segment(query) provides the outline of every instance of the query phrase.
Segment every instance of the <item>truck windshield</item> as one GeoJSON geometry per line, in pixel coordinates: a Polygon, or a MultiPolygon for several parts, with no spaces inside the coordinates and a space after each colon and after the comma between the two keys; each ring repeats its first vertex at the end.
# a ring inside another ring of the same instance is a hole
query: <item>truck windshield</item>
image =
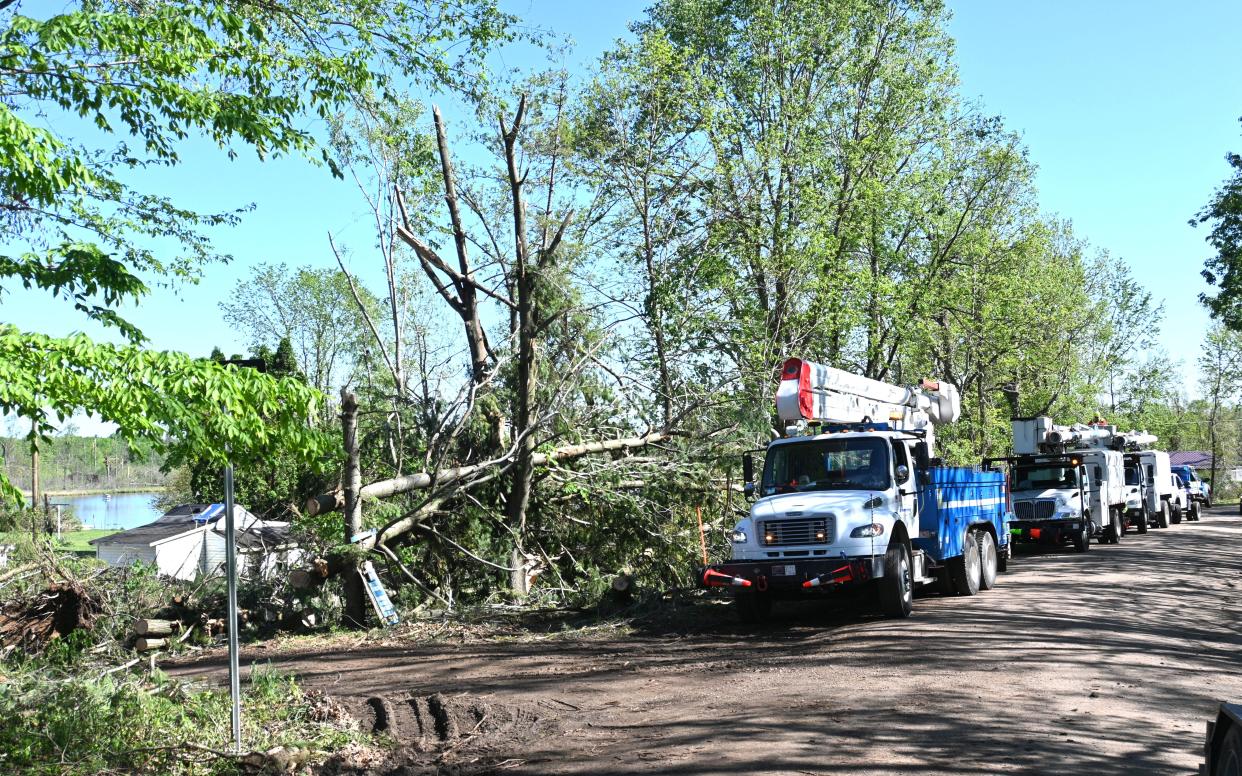
{"type": "Polygon", "coordinates": [[[801,491],[828,490],[887,490],[891,481],[888,443],[886,439],[854,437],[800,442],[775,446],[770,449],[766,457],[762,491],[763,495],[801,491]]]}
{"type": "Polygon", "coordinates": [[[1125,485],[1140,485],[1138,469],[1127,467],[1125,470],[1125,485]]]}
{"type": "Polygon", "coordinates": [[[1014,490],[1019,491],[1042,489],[1073,489],[1078,487],[1078,481],[1076,469],[1072,466],[1047,465],[1036,467],[1026,467],[1018,468],[1014,480],[1014,490]]]}

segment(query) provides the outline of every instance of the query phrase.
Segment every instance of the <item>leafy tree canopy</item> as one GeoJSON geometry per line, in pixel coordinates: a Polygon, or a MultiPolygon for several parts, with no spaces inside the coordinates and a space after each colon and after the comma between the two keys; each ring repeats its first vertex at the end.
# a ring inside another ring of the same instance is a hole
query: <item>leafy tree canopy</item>
{"type": "Polygon", "coordinates": [[[1203,210],[1191,221],[1192,225],[1209,224],[1212,229],[1205,239],[1217,254],[1208,260],[1202,274],[1206,281],[1219,289],[1215,295],[1201,294],[1200,301],[1210,309],[1212,317],[1218,319],[1231,330],[1242,331],[1242,154],[1230,153],[1225,157],[1233,172],[1233,176],[1223,184],[1203,210]]]}
{"type": "Polygon", "coordinates": [[[226,444],[238,462],[273,445],[292,445],[307,464],[319,458],[325,444],[307,424],[318,394],[300,381],[276,378],[171,353],[143,351],[144,333],[117,313],[119,305],[140,301],[152,283],[196,281],[204,263],[220,259],[205,232],[236,221],[239,212],[198,214],[158,192],[134,188],[135,170],[178,164],[180,143],[194,136],[210,140],[232,157],[248,147],[261,158],[284,154],[305,154],[338,172],[330,154],[306,128],[339,112],[359,93],[384,93],[395,83],[458,86],[476,81],[473,68],[490,43],[507,35],[510,18],[497,10],[495,0],[362,0],[191,0],[179,3],[81,0],[50,16],[26,15],[21,0],[0,0],[0,224],[8,238],[0,248],[0,294],[18,284],[68,301],[87,318],[119,330],[131,346],[99,345],[82,336],[57,340],[0,323],[0,410],[32,420],[32,445],[46,429],[47,411],[62,419],[82,409],[117,423],[126,439],[168,449],[170,466],[183,457],[219,459],[226,444]],[[83,130],[77,138],[52,127],[83,130]]]}

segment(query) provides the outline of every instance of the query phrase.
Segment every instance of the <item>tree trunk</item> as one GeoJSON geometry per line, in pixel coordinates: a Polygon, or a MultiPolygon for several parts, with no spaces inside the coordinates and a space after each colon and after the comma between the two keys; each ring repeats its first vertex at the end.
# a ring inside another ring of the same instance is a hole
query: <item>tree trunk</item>
{"type": "MultiPolygon", "coordinates": [[[[523,193],[524,177],[519,173],[516,146],[527,102],[522,96],[511,127],[506,128],[502,117],[501,129],[513,210],[514,252],[514,283],[517,294],[516,305],[518,332],[516,392],[516,409],[513,431],[518,441],[507,505],[507,515],[515,537],[514,557],[520,557],[532,487],[534,467],[533,460],[536,444],[532,427],[535,414],[535,394],[537,385],[536,340],[538,335],[536,305],[533,293],[535,278],[528,253],[524,198],[523,193]]],[[[512,585],[515,596],[523,596],[527,593],[524,572],[520,583],[512,585]]]]}
{"type": "MultiPolygon", "coordinates": [[[[341,413],[344,447],[347,459],[344,481],[345,518],[344,523],[344,538],[348,544],[362,529],[361,477],[359,453],[357,439],[357,418],[358,406],[355,394],[341,388],[341,413]]],[[[352,561],[344,568],[345,612],[346,622],[355,627],[364,627],[366,618],[366,603],[363,583],[356,561],[352,561]]]]}

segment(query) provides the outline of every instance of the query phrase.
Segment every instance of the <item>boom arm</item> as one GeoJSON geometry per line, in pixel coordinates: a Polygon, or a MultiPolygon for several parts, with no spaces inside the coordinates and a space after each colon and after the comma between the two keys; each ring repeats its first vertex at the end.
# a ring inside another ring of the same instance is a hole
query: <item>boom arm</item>
{"type": "Polygon", "coordinates": [[[1133,451],[1155,443],[1159,437],[1144,431],[1119,432],[1115,425],[1096,424],[1090,425],[1077,424],[1070,426],[1055,426],[1048,417],[1013,419],[1015,454],[1033,454],[1041,452],[1061,452],[1078,449],[1109,449],[1121,451],[1133,451]]]}
{"type": "Polygon", "coordinates": [[[960,400],[956,387],[946,382],[925,381],[918,387],[903,387],[874,380],[831,367],[791,357],[783,364],[781,381],[776,394],[777,414],[788,429],[802,422],[834,423],[889,422],[902,429],[931,431],[931,426],[955,422],[960,414],[960,400]]]}

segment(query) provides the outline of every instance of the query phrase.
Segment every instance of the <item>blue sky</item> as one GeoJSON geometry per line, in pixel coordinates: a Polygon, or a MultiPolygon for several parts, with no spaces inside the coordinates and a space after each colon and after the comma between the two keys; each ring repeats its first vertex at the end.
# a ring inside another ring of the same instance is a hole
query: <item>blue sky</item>
{"type": "MultiPolygon", "coordinates": [[[[1198,273],[1209,253],[1201,232],[1186,224],[1228,173],[1223,157],[1227,150],[1242,150],[1242,78],[1235,31],[1242,29],[1242,3],[1224,0],[1174,4],[1138,0],[1013,2],[997,0],[950,0],[962,91],[1021,133],[1037,166],[1041,207],[1073,221],[1079,235],[1129,262],[1137,278],[1166,304],[1162,345],[1171,357],[1182,360],[1188,390],[1193,393],[1193,361],[1209,320],[1196,298],[1206,288],[1198,273]]],[[[215,344],[232,353],[247,348],[242,336],[225,325],[216,305],[253,264],[265,262],[335,266],[325,238],[329,230],[364,254],[370,242],[366,213],[349,182],[334,181],[325,171],[293,159],[259,164],[247,158],[230,163],[215,149],[190,146],[183,167],[152,172],[146,184],[160,185],[188,206],[209,210],[257,204],[241,226],[220,233],[217,245],[237,258],[231,265],[209,267],[200,285],[154,294],[129,314],[158,347],[205,355],[215,344]]],[[[532,26],[568,35],[577,43],[569,64],[588,65],[642,15],[646,2],[595,3],[570,0],[509,0],[503,4],[532,26]]],[[[0,301],[0,320],[58,335],[81,329],[101,338],[115,339],[45,297],[14,290],[0,301]]],[[[539,64],[527,50],[499,53],[496,64],[507,69],[539,64]]]]}

